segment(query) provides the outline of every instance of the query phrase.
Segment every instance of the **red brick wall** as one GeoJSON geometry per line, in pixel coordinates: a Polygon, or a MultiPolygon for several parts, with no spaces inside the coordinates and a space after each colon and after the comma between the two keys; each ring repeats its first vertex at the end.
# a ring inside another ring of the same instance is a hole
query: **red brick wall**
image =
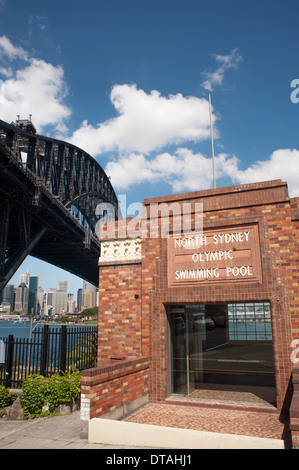
{"type": "Polygon", "coordinates": [[[107,361],[98,367],[82,371],[81,386],[81,414],[84,413],[84,407],[87,407],[88,411],[87,415],[82,419],[91,419],[112,412],[141,398],[147,395],[149,390],[148,382],[149,370],[149,362],[148,358],[141,357],[137,359],[120,361],[107,361]]]}
{"type": "Polygon", "coordinates": [[[142,356],[141,345],[141,263],[123,264],[110,264],[100,267],[99,282],[99,304],[98,327],[98,363],[107,360],[114,356],[118,356],[128,358],[142,356]]]}

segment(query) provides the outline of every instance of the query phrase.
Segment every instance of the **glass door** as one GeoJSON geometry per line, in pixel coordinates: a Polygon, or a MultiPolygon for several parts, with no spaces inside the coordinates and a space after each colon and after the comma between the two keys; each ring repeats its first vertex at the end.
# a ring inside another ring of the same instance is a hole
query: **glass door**
{"type": "Polygon", "coordinates": [[[191,393],[195,388],[197,383],[203,383],[203,344],[206,338],[205,319],[205,315],[204,306],[200,305],[190,305],[185,307],[187,323],[187,328],[188,336],[187,334],[188,362],[189,382],[188,393],[191,393]]]}
{"type": "Polygon", "coordinates": [[[172,385],[171,392],[173,394],[188,394],[189,387],[188,372],[187,363],[188,365],[187,342],[188,341],[187,334],[188,334],[187,321],[184,307],[171,308],[170,314],[171,336],[171,381],[172,385]]]}
{"type": "Polygon", "coordinates": [[[261,303],[211,304],[199,304],[170,307],[169,312],[171,347],[171,393],[187,395],[203,383],[241,385],[275,386],[274,361],[272,345],[270,306],[266,301],[261,303]]]}
{"type": "Polygon", "coordinates": [[[171,331],[171,341],[172,345],[171,350],[172,374],[172,393],[177,394],[190,394],[194,389],[196,384],[203,381],[203,366],[202,345],[206,337],[205,333],[206,329],[205,324],[205,312],[201,305],[192,306],[172,307],[170,311],[171,331]]]}

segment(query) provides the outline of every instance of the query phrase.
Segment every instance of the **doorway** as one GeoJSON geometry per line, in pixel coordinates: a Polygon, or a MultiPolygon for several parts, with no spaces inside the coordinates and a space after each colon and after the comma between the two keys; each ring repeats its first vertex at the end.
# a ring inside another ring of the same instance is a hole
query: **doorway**
{"type": "Polygon", "coordinates": [[[171,394],[188,395],[202,384],[249,385],[253,386],[274,387],[275,381],[270,310],[270,302],[258,302],[254,303],[197,304],[169,306],[168,315],[170,327],[170,358],[171,394]]]}

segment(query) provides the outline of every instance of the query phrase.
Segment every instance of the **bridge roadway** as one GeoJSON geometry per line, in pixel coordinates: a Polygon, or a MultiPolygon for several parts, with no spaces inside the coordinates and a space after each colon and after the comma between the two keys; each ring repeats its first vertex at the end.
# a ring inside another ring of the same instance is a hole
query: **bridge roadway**
{"type": "Polygon", "coordinates": [[[106,202],[112,204],[115,209],[115,218],[118,219],[117,198],[109,179],[99,164],[89,155],[71,144],[31,133],[19,127],[0,121],[0,293],[21,264],[29,254],[35,257],[48,262],[70,272],[98,286],[98,258],[100,254],[100,243],[96,236],[96,225],[100,218],[96,216],[96,208],[99,203],[106,202]]]}

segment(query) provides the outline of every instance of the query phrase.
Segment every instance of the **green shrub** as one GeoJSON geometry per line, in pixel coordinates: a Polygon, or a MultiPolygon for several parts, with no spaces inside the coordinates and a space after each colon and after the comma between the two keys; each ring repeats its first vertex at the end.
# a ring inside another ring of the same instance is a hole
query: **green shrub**
{"type": "Polygon", "coordinates": [[[46,390],[45,379],[43,376],[35,375],[31,375],[26,378],[22,385],[22,389],[23,391],[20,400],[23,409],[23,413],[24,419],[27,419],[29,416],[33,418],[45,415],[42,411],[45,402],[46,394],[46,390]]]}
{"type": "Polygon", "coordinates": [[[32,375],[27,377],[22,386],[23,392],[20,399],[24,414],[24,419],[46,416],[52,414],[57,406],[70,403],[73,397],[77,399],[80,395],[80,382],[81,374],[78,370],[73,372],[62,375],[56,374],[48,378],[38,375],[32,375]]]}
{"type": "Polygon", "coordinates": [[[68,381],[71,393],[71,396],[75,398],[79,398],[80,397],[81,389],[81,373],[78,369],[73,371],[66,374],[65,375],[66,380],[68,381]]]}
{"type": "Polygon", "coordinates": [[[0,408],[3,408],[11,405],[13,401],[13,399],[8,390],[4,385],[0,385],[0,408]]]}
{"type": "Polygon", "coordinates": [[[72,398],[72,397],[77,398],[80,394],[80,380],[81,376],[80,372],[73,372],[61,376],[61,375],[56,374],[51,377],[48,382],[48,403],[51,408],[55,408],[61,404],[70,403],[72,398]]]}

